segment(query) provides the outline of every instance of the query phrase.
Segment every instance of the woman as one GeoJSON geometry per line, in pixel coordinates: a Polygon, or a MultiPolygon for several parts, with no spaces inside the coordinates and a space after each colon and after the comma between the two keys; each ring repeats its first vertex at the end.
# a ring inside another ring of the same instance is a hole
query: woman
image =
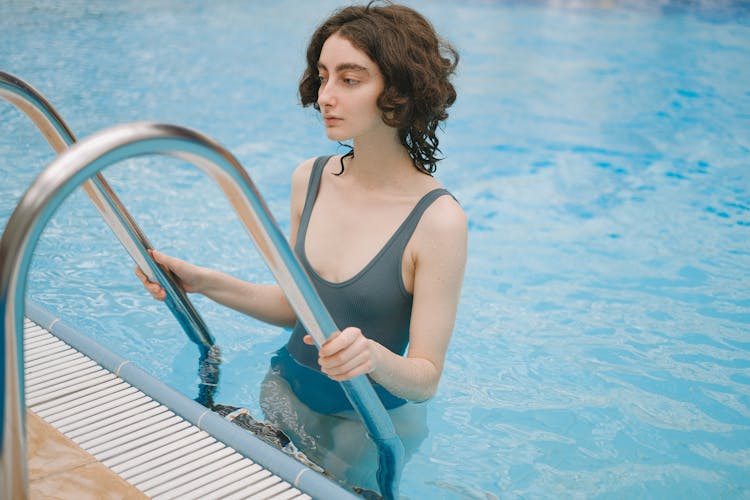
{"type": "MultiPolygon", "coordinates": [[[[345,7],[326,20],[314,33],[307,51],[307,67],[298,86],[303,106],[313,105],[321,114],[329,138],[336,141],[352,140],[352,151],[342,156],[312,158],[299,165],[292,176],[290,242],[339,328],[318,352],[278,286],[251,283],[153,251],[154,260],[177,275],[187,292],[200,293],[231,308],[270,323],[293,328],[290,340],[272,359],[272,369],[263,386],[267,418],[314,449],[327,437],[335,449],[349,433],[329,428],[352,410],[337,382],[367,374],[385,406],[392,411],[397,428],[408,435],[409,417],[399,426],[399,413],[409,413],[407,402],[421,402],[435,395],[455,320],[466,259],[467,220],[457,201],[431,176],[439,159],[436,129],[447,117],[446,111],[457,95],[449,80],[459,59],[454,49],[438,37],[430,23],[414,10],[399,5],[369,6],[345,7]],[[295,412],[283,406],[292,400],[295,412]]],[[[164,300],[165,291],[137,269],[137,273],[153,297],[164,300]]],[[[341,459],[343,469],[351,456],[341,459]]],[[[420,430],[416,442],[425,436],[420,430]]]]}

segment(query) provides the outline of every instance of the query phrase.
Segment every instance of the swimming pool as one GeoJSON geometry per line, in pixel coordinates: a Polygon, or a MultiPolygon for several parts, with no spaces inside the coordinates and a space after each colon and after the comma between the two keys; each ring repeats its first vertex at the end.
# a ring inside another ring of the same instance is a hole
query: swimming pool
{"type": "MultiPolygon", "coordinates": [[[[401,493],[409,498],[566,497],[748,497],[750,491],[750,170],[750,12],[732,5],[679,8],[670,5],[580,8],[489,2],[450,3],[413,1],[460,50],[459,96],[440,144],[448,159],[439,166],[438,178],[458,196],[470,218],[470,256],[458,322],[438,395],[428,408],[430,434],[404,471],[401,493]]],[[[54,104],[79,138],[119,122],[150,119],[190,126],[222,142],[245,165],[282,226],[288,227],[288,178],[295,165],[308,156],[335,152],[314,113],[297,106],[295,90],[307,35],[339,3],[328,1],[315,5],[164,2],[149,5],[70,2],[4,5],[0,23],[0,67],[29,81],[54,104]]],[[[147,297],[133,277],[131,262],[84,196],[75,194],[54,217],[38,246],[29,285],[32,298],[192,398],[197,390],[197,351],[164,307],[147,297]]],[[[104,174],[157,248],[250,279],[270,280],[269,273],[221,194],[201,172],[174,159],[150,158],[117,165],[104,174]]],[[[218,401],[258,410],[258,391],[271,354],[284,342],[285,333],[195,298],[224,355],[218,401]]],[[[28,120],[9,105],[0,105],[0,228],[31,179],[54,158],[50,148],[28,120]]]]}

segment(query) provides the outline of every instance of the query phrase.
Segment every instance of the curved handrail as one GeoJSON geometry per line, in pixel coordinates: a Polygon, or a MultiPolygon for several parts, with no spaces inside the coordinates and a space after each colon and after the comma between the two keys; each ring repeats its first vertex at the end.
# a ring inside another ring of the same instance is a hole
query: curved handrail
{"type": "MultiPolygon", "coordinates": [[[[25,478],[25,425],[21,409],[23,395],[22,346],[23,298],[33,249],[44,227],[64,198],[87,179],[107,166],[127,158],[150,154],[168,154],[189,161],[202,169],[219,185],[247,229],[297,315],[319,347],[337,328],[305,272],[251,180],[237,160],[223,147],[197,132],[177,126],[152,123],[134,123],[115,126],[84,139],[59,156],[38,177],[24,195],[8,221],[0,243],[0,304],[5,314],[0,330],[5,338],[5,389],[3,407],[3,430],[0,436],[0,483],[10,485],[9,497],[23,488],[16,485],[14,473],[25,478]],[[9,373],[18,378],[19,384],[9,384],[9,373]]],[[[404,448],[389,416],[366,377],[360,376],[342,384],[345,393],[362,420],[379,453],[378,481],[384,498],[397,498],[404,448]]]]}
{"type": "MultiPolygon", "coordinates": [[[[102,175],[98,173],[83,183],[83,188],[108,225],[139,267],[151,280],[160,283],[166,292],[165,302],[189,338],[199,346],[202,356],[207,355],[206,351],[213,349],[211,356],[217,360],[219,356],[214,345],[214,340],[201,316],[178,284],[171,272],[165,271],[153,261],[147,251],[151,246],[147,239],[102,175]]],[[[56,152],[61,153],[77,140],[67,125],[50,103],[35,89],[25,81],[4,71],[0,71],[0,95],[25,113],[40,130],[56,152]]]]}

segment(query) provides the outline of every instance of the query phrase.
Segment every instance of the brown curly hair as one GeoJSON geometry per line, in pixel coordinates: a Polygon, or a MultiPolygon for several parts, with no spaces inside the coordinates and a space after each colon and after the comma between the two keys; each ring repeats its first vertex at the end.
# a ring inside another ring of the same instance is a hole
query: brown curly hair
{"type": "Polygon", "coordinates": [[[400,141],[407,149],[417,169],[432,175],[440,158],[435,155],[440,152],[436,129],[448,116],[446,109],[456,101],[456,91],[449,79],[454,72],[459,58],[458,53],[449,43],[438,36],[433,27],[421,14],[407,7],[388,3],[383,6],[376,6],[371,2],[366,6],[350,6],[337,11],[316,29],[307,48],[307,66],[300,80],[299,90],[302,106],[313,106],[319,111],[317,103],[320,81],[318,77],[318,63],[323,44],[332,35],[336,33],[349,41],[377,64],[384,78],[385,87],[377,101],[384,123],[397,129],[400,141]]]}

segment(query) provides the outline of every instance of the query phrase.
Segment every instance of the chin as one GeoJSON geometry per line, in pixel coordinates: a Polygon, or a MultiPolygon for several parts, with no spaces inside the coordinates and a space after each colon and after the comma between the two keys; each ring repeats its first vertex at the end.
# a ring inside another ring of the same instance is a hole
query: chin
{"type": "Polygon", "coordinates": [[[346,140],[351,139],[351,136],[335,130],[327,129],[326,134],[329,139],[333,141],[341,142],[346,140]]]}

